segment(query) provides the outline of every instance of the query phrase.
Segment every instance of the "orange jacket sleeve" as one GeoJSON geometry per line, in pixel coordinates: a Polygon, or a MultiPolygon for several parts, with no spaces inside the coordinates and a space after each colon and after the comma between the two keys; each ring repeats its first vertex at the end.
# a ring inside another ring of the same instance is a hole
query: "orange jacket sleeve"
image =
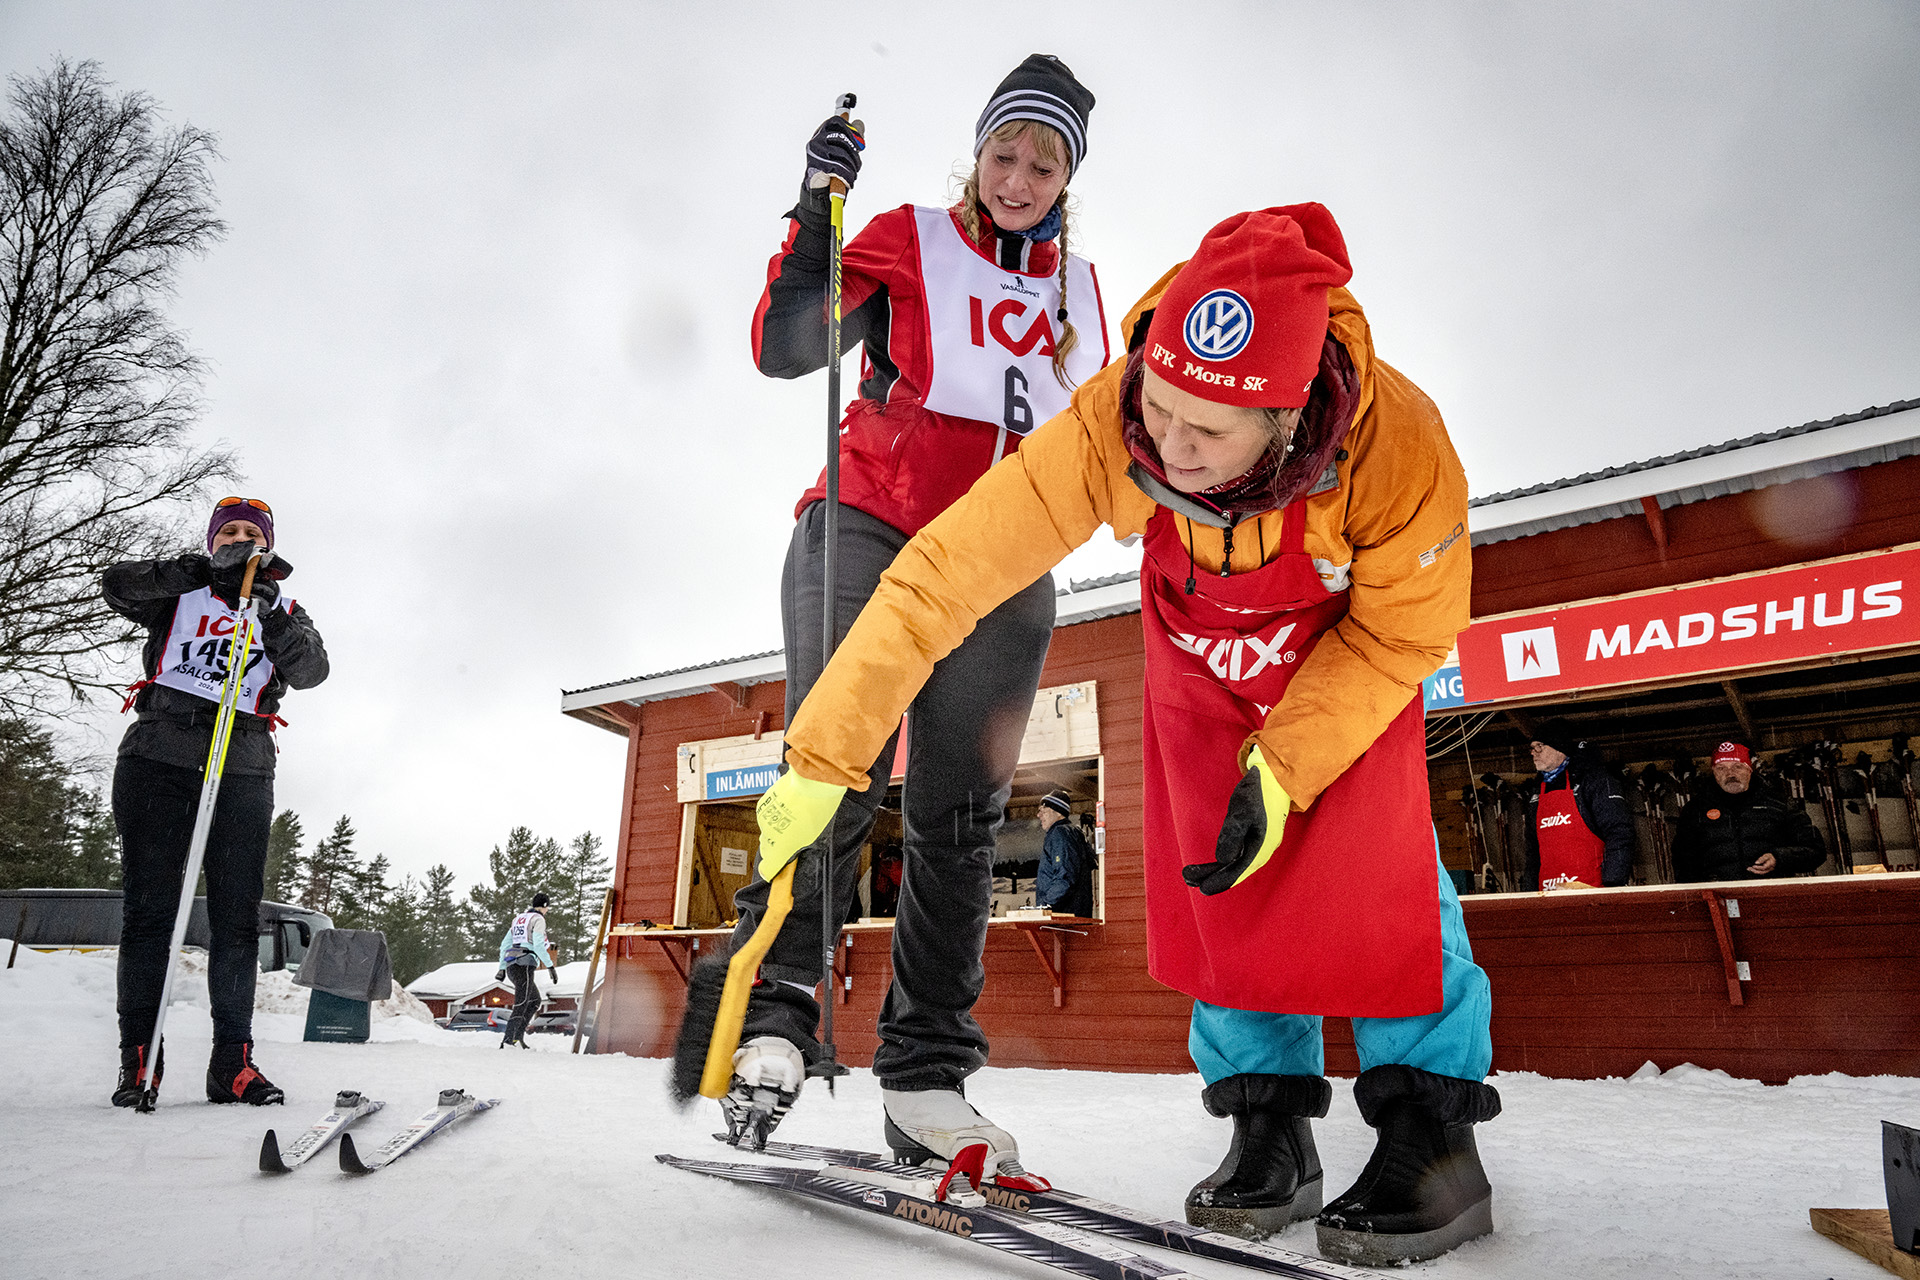
{"type": "Polygon", "coordinates": [[[1125,479],[1125,453],[1117,429],[1117,389],[1122,366],[1115,363],[1077,389],[1070,406],[1027,437],[1018,450],[977,480],[970,491],[917,534],[897,557],[785,732],[788,764],[811,780],[865,787],[866,770],[939,660],[956,648],[984,616],[1052,568],[1107,523],[1120,535],[1141,530],[1154,505],[1125,479]]]}

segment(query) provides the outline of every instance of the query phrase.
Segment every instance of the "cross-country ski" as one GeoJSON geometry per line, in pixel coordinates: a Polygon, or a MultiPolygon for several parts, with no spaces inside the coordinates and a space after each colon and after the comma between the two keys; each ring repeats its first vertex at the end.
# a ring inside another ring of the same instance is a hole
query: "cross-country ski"
{"type": "MultiPolygon", "coordinates": [[[[1042,1191],[1003,1188],[990,1181],[978,1189],[989,1206],[1066,1226],[1226,1262],[1298,1280],[1346,1280],[1377,1275],[1318,1258],[1172,1220],[1160,1215],[1055,1187],[1042,1191]]],[[[820,1161],[834,1168],[865,1170],[905,1178],[926,1178],[930,1170],[863,1150],[769,1140],[760,1153],[770,1157],[806,1161],[820,1161]]],[[[715,1134],[716,1141],[728,1142],[725,1134],[715,1134]]]]}
{"type": "Polygon", "coordinates": [[[278,1145],[275,1129],[268,1129],[264,1136],[259,1157],[259,1170],[269,1173],[286,1173],[306,1162],[358,1120],[379,1111],[385,1106],[384,1102],[367,1098],[357,1091],[345,1090],[337,1094],[334,1106],[327,1114],[301,1134],[283,1153],[278,1145]]]}
{"type": "Polygon", "coordinates": [[[380,1170],[419,1147],[460,1120],[499,1106],[502,1099],[477,1099],[459,1089],[442,1090],[435,1106],[410,1125],[385,1141],[364,1162],[358,1155],[351,1134],[342,1134],[340,1141],[339,1163],[342,1173],[365,1174],[380,1170]]]}

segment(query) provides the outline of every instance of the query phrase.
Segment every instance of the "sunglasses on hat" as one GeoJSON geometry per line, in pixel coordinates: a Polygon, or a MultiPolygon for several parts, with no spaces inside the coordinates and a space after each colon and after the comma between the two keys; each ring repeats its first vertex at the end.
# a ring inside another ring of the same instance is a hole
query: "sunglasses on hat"
{"type": "Polygon", "coordinates": [[[230,496],[220,499],[215,505],[216,510],[242,505],[256,509],[271,516],[272,508],[265,502],[259,499],[234,496],[230,496]]]}

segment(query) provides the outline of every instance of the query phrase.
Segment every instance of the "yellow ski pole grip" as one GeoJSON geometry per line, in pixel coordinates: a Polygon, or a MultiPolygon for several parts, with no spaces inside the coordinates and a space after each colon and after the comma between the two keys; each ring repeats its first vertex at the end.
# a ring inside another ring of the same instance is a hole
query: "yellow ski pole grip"
{"type": "Polygon", "coordinates": [[[760,922],[746,944],[731,957],[699,1090],[700,1095],[717,1100],[725,1096],[730,1086],[732,1058],[738,1048],[753,979],[763,957],[770,948],[793,904],[792,884],[798,859],[783,867],[769,884],[768,904],[760,922]]]}

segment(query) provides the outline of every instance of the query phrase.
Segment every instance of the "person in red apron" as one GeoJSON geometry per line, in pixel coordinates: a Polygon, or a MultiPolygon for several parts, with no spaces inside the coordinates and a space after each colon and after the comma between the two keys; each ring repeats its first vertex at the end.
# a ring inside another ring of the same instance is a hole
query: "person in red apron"
{"type": "MultiPolygon", "coordinates": [[[[1066,407],[1071,390],[1107,364],[1106,323],[1092,264],[1067,250],[1067,184],[1084,159],[1093,96],[1058,58],[1036,53],[1001,81],[975,123],[974,168],[953,208],[903,206],[877,214],[844,247],[844,343],[864,347],[860,393],[842,418],[836,561],[836,627],[843,636],[902,547],[1044,421],[1066,407]]],[[[1004,1177],[1019,1170],[1017,1143],[968,1104],[961,1085],[987,1058],[987,1039],[971,1012],[985,985],[983,952],[991,906],[993,850],[1053,627],[1055,587],[1043,564],[985,614],[912,698],[905,773],[902,862],[893,938],[892,980],[881,1011],[872,1068],[882,1087],[885,1135],[899,1158],[950,1158],[962,1137],[984,1137],[1004,1177]]],[[[809,857],[795,873],[795,904],[758,972],[725,1109],[731,1133],[758,1123],[753,1097],[771,1089],[777,1123],[823,1056],[817,1038],[822,952],[821,857],[809,857]]],[[[807,146],[807,176],[752,325],[756,364],[768,376],[800,377],[826,365],[823,295],[828,263],[827,180],[855,181],[865,141],[847,120],[826,120],[807,146]]],[[[781,588],[789,717],[823,667],[825,482],[801,495],[781,588]]],[[[860,851],[887,796],[900,718],[858,761],[863,785],[834,799],[832,919],[846,919],[855,894],[860,851]]],[[[736,893],[737,941],[749,937],[763,918],[772,867],[736,893]]]]}
{"type": "Polygon", "coordinates": [[[904,549],[786,731],[788,773],[761,799],[762,861],[776,865],[820,829],[838,793],[867,783],[861,767],[936,663],[996,603],[1099,531],[1145,536],[1141,582],[1145,667],[1143,842],[1149,972],[1195,999],[1190,1041],[1208,1111],[1235,1121],[1227,1159],[1187,1197],[1189,1220],[1258,1236],[1316,1212],[1322,1251],[1373,1264],[1429,1258],[1491,1228],[1491,1194],[1471,1132],[1500,1109],[1490,1085],[1489,984],[1472,958],[1451,880],[1440,872],[1430,810],[1419,691],[1469,619],[1465,479],[1433,403],[1374,353],[1337,224],[1322,205],[1302,204],[1237,214],[1212,229],[1193,258],[1163,276],[1122,323],[1131,349],[904,549]],[[1329,1107],[1319,1023],[1325,1014],[1352,1018],[1362,1069],[1354,1095],[1378,1142],[1355,1184],[1321,1208],[1323,1178],[1309,1123],[1329,1107]]]}
{"type": "Polygon", "coordinates": [[[1626,884],[1631,877],[1636,835],[1633,818],[1621,783],[1566,721],[1557,719],[1540,724],[1530,745],[1533,762],[1541,775],[1535,791],[1527,797],[1530,813],[1528,883],[1541,888],[1612,887],[1626,884]]]}

